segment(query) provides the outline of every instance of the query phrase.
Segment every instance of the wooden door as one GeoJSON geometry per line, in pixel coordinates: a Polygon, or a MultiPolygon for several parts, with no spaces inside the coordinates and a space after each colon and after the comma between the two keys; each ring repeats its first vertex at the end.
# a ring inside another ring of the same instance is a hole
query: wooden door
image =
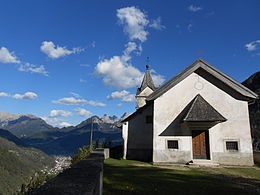
{"type": "Polygon", "coordinates": [[[203,131],[193,130],[192,133],[192,138],[193,154],[193,158],[196,159],[210,159],[209,152],[209,140],[208,131],[203,131]]]}

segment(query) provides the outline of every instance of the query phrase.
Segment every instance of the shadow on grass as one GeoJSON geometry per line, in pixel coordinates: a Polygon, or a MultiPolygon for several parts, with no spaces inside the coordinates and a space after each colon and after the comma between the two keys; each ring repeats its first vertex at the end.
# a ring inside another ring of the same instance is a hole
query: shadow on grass
{"type": "Polygon", "coordinates": [[[162,194],[160,195],[169,194],[237,194],[235,195],[244,194],[260,194],[260,185],[259,180],[254,179],[238,178],[226,176],[219,174],[208,174],[197,169],[181,170],[177,170],[161,169],[153,167],[146,167],[132,166],[134,165],[124,163],[120,164],[120,160],[114,160],[105,163],[104,170],[104,186],[103,191],[105,195],[130,194],[162,194]]]}

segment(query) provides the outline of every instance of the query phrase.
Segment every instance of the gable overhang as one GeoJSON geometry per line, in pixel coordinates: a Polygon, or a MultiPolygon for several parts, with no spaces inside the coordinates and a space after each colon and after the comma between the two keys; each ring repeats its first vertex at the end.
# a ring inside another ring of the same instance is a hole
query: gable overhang
{"type": "Polygon", "coordinates": [[[173,87],[189,76],[191,74],[197,70],[201,68],[202,69],[211,75],[215,78],[219,80],[223,83],[243,96],[249,101],[254,99],[258,99],[258,95],[240,83],[236,81],[227,75],[211,65],[201,59],[199,59],[194,62],[188,67],[180,73],[166,83],[162,86],[154,91],[151,95],[148,96],[146,100],[149,101],[155,100],[166,92],[173,87]]]}
{"type": "Polygon", "coordinates": [[[123,123],[129,121],[134,118],[139,114],[140,114],[151,105],[153,104],[153,101],[149,101],[151,102],[147,102],[147,104],[146,104],[142,107],[137,110],[126,118],[119,123],[123,123]]]}

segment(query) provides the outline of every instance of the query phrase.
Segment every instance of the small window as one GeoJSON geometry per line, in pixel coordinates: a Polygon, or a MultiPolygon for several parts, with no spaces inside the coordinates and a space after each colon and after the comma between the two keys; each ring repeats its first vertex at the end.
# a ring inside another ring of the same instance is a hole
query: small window
{"type": "Polygon", "coordinates": [[[238,142],[236,141],[227,141],[226,144],[226,149],[229,150],[237,151],[238,149],[238,142]]]}
{"type": "Polygon", "coordinates": [[[169,140],[167,141],[168,147],[168,149],[178,149],[178,141],[176,140],[169,140]]]}
{"type": "Polygon", "coordinates": [[[146,123],[149,124],[153,123],[153,116],[151,115],[147,115],[146,118],[146,123]]]}

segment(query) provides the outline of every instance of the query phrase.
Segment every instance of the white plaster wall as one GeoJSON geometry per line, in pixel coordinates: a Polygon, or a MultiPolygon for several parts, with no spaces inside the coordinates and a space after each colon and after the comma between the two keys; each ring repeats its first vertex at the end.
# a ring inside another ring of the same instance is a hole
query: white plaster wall
{"type": "Polygon", "coordinates": [[[137,109],[145,105],[146,104],[146,100],[145,102],[147,96],[148,96],[154,91],[148,87],[146,87],[140,94],[136,96],[137,103],[136,107],[137,109]]]}
{"type": "Polygon", "coordinates": [[[128,136],[128,122],[124,122],[122,126],[122,137],[124,141],[124,149],[123,158],[126,159],[127,148],[127,144],[128,138],[127,140],[128,136]]]}
{"type": "Polygon", "coordinates": [[[129,159],[134,159],[139,160],[151,158],[152,154],[152,152],[153,146],[152,148],[153,140],[152,142],[153,136],[153,124],[151,123],[146,123],[146,116],[151,115],[153,115],[153,105],[150,105],[145,108],[141,108],[143,109],[136,112],[139,112],[133,118],[129,120],[127,126],[128,130],[127,139],[127,149],[126,158],[129,159]]]}
{"type": "Polygon", "coordinates": [[[215,86],[194,72],[192,74],[176,85],[154,101],[154,136],[153,143],[154,147],[153,158],[153,162],[167,162],[165,161],[180,162],[187,161],[192,159],[192,143],[191,132],[189,136],[184,136],[178,137],[182,146],[178,151],[175,151],[175,158],[171,158],[172,151],[166,150],[166,139],[170,138],[174,138],[174,136],[159,136],[171,123],[195,96],[199,94],[221,114],[228,120],[209,129],[210,148],[211,160],[223,164],[242,164],[251,165],[253,162],[251,137],[249,119],[248,106],[246,101],[238,100],[215,86]],[[239,152],[226,152],[224,140],[228,139],[239,141],[239,152]],[[179,153],[180,158],[177,157],[179,153]]]}

